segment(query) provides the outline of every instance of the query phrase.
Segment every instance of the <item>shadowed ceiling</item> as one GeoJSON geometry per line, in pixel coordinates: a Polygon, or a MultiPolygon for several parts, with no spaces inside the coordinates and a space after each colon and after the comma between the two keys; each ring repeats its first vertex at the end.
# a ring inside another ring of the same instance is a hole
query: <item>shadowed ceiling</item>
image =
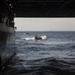
{"type": "Polygon", "coordinates": [[[16,14],[16,17],[75,17],[75,0],[10,0],[12,3],[14,7],[14,10],[16,14]]]}

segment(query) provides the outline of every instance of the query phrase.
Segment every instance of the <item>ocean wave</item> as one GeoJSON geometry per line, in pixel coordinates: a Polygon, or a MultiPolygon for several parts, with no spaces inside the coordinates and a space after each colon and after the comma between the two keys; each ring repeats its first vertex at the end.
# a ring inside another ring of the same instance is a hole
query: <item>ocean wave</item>
{"type": "Polygon", "coordinates": [[[72,45],[71,48],[75,48],[75,45],[72,45]]]}
{"type": "MultiPolygon", "coordinates": [[[[68,60],[70,61],[69,63],[66,58],[66,62],[65,59],[61,60],[63,59],[52,57],[49,58],[44,58],[36,60],[29,60],[21,61],[23,60],[20,61],[19,59],[19,63],[17,59],[15,62],[15,64],[13,64],[10,66],[10,64],[7,68],[11,71],[7,71],[12,73],[11,74],[7,73],[9,74],[7,75],[13,75],[12,71],[13,73],[14,71],[14,75],[75,75],[75,64],[71,63],[70,62],[72,61],[68,60]],[[12,65],[16,65],[14,66],[12,65]]],[[[11,62],[13,62],[12,60],[11,62]]]]}

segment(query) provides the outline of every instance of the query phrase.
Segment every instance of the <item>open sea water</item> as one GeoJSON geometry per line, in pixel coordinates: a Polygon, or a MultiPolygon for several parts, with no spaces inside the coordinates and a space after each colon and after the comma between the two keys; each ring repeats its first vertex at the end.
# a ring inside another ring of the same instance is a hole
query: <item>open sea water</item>
{"type": "Polygon", "coordinates": [[[13,58],[9,63],[5,69],[3,73],[3,74],[8,75],[75,75],[75,32],[16,32],[16,48],[17,46],[16,54],[13,58]],[[41,40],[37,40],[33,39],[36,35],[39,36],[47,36],[47,38],[41,40]]]}

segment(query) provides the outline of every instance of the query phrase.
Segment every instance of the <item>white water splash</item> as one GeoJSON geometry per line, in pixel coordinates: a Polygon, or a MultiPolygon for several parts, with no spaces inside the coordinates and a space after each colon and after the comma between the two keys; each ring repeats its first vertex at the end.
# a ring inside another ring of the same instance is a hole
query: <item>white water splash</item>
{"type": "MultiPolygon", "coordinates": [[[[35,40],[35,37],[30,37],[26,38],[22,38],[22,39],[27,40],[35,40]]],[[[45,34],[44,36],[39,36],[43,39],[47,39],[47,36],[45,34]]]]}
{"type": "Polygon", "coordinates": [[[40,37],[43,39],[47,39],[47,36],[45,35],[40,37]]]}

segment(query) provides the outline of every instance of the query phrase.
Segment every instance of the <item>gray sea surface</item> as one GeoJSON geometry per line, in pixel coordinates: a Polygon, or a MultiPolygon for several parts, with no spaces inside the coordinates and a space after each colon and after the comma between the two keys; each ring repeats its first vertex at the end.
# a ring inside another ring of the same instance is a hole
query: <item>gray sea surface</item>
{"type": "Polygon", "coordinates": [[[75,75],[75,32],[16,32],[16,48],[17,46],[16,54],[13,58],[9,63],[5,69],[3,73],[3,75],[75,75]],[[41,36],[44,38],[41,40],[35,40],[34,38],[36,35],[40,37],[41,36]],[[46,35],[46,39],[45,37],[46,35]]]}

